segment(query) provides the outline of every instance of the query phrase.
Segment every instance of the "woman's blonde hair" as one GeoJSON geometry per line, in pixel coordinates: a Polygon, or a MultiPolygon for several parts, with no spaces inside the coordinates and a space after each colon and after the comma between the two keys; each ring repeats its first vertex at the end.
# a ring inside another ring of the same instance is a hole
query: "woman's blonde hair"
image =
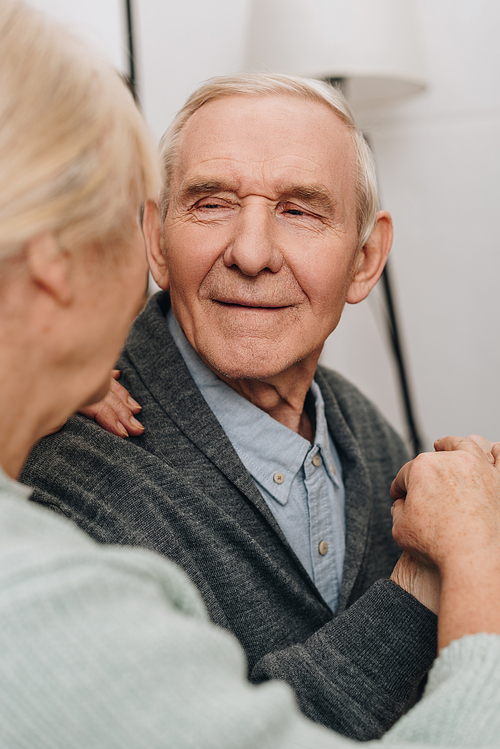
{"type": "Polygon", "coordinates": [[[171,182],[176,161],[179,139],[183,128],[191,116],[202,106],[213,100],[233,96],[261,97],[266,96],[293,96],[326,105],[340,118],[351,134],[355,151],[355,178],[357,209],[358,245],[362,248],[372,231],[375,223],[378,206],[378,194],[375,167],[371,152],[361,132],[356,125],[353,113],[345,97],[338,89],[320,81],[288,75],[255,73],[213,78],[207,81],[191,95],[162,138],[160,149],[162,169],[161,214],[162,224],[168,210],[171,182]]]}
{"type": "Polygon", "coordinates": [[[148,197],[154,197],[158,187],[157,161],[148,130],[125,85],[111,66],[69,33],[20,0],[0,0],[0,259],[17,254],[28,239],[46,231],[64,236],[64,244],[71,247],[120,239],[129,224],[132,195],[137,194],[137,205],[148,197]]]}

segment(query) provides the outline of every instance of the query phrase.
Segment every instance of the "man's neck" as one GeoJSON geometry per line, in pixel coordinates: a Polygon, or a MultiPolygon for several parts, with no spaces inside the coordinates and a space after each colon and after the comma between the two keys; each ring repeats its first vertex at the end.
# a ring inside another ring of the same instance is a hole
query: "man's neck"
{"type": "Polygon", "coordinates": [[[282,424],[311,442],[314,440],[314,428],[304,408],[304,403],[316,369],[316,362],[302,365],[295,365],[291,370],[265,380],[247,379],[230,379],[219,372],[215,373],[240,395],[282,424]]]}
{"type": "Polygon", "coordinates": [[[222,373],[196,351],[185,335],[171,308],[167,315],[167,323],[172,336],[195,380],[196,380],[196,362],[200,361],[219,378],[244,398],[282,424],[311,442],[314,440],[315,426],[304,408],[306,397],[313,380],[322,347],[313,352],[304,360],[293,364],[285,370],[273,376],[262,379],[240,378],[230,378],[222,373]]]}

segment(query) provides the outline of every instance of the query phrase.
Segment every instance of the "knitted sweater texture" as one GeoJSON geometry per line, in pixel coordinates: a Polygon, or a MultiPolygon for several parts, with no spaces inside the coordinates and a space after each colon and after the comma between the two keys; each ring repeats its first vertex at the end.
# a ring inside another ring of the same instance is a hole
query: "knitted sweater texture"
{"type": "MultiPolygon", "coordinates": [[[[29,502],[21,487],[0,474],[0,745],[5,749],[154,749],[164,747],[175,749],[286,749],[332,749],[353,746],[352,742],[306,720],[298,712],[288,686],[273,681],[255,687],[245,680],[246,663],[236,638],[209,622],[199,595],[182,571],[166,560],[144,550],[99,546],[65,519],[29,502]]],[[[424,699],[379,742],[395,747],[414,746],[480,747],[500,746],[500,637],[480,634],[451,644],[434,664],[424,699]]]]}

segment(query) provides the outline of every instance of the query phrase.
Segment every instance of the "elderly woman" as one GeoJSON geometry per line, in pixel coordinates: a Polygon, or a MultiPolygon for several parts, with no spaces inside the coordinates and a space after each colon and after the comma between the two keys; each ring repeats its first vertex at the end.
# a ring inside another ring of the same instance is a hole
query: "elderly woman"
{"type": "MultiPolygon", "coordinates": [[[[144,125],[122,83],[104,63],[91,58],[83,47],[18,0],[2,0],[0,15],[0,401],[2,417],[0,453],[0,744],[8,747],[176,747],[348,747],[351,743],[302,719],[287,688],[274,682],[255,688],[244,682],[244,660],[234,639],[209,624],[196,592],[180,571],[145,551],[99,547],[64,519],[27,501],[29,491],[15,480],[33,443],[77,408],[100,399],[108,388],[110,370],[144,290],[146,269],[137,215],[139,204],[155,192],[156,170],[144,125]]],[[[484,746],[498,744],[500,722],[500,614],[489,601],[500,572],[486,561],[496,534],[485,532],[500,522],[495,502],[500,484],[498,468],[468,442],[465,451],[449,453],[457,465],[466,456],[465,486],[473,464],[475,493],[485,510],[470,512],[469,490],[456,495],[452,511],[413,496],[419,471],[432,480],[430,462],[405,467],[394,490],[399,499],[395,508],[399,541],[443,571],[443,651],[432,672],[428,694],[381,742],[401,746],[411,741],[424,744],[484,746]],[[482,630],[463,610],[454,624],[451,614],[463,598],[462,574],[477,554],[473,544],[462,544],[463,554],[457,553],[456,538],[445,530],[454,516],[453,533],[459,533],[464,521],[485,536],[476,585],[468,593],[468,606],[477,604],[491,634],[461,638],[482,630]],[[440,551],[434,555],[434,535],[439,537],[440,551]]]]}

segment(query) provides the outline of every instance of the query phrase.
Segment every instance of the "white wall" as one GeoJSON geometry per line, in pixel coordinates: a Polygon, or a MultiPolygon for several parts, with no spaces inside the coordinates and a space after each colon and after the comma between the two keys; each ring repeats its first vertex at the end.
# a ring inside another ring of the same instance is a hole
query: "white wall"
{"type": "MultiPolygon", "coordinates": [[[[500,152],[500,48],[497,41],[500,29],[500,6],[493,0],[418,0],[430,82],[428,92],[391,111],[366,118],[379,169],[384,204],[393,214],[396,231],[392,260],[412,379],[422,426],[429,441],[446,433],[480,432],[492,439],[500,436],[499,412],[495,396],[500,373],[499,298],[500,260],[498,235],[500,152]]],[[[332,362],[336,359],[335,338],[328,346],[327,358],[332,362]]],[[[382,398],[384,385],[381,379],[377,384],[382,398]]]]}
{"type": "MultiPolygon", "coordinates": [[[[500,372],[500,351],[497,328],[500,267],[497,233],[500,120],[500,5],[494,0],[418,0],[430,85],[426,93],[393,109],[361,114],[377,158],[384,206],[393,213],[396,234],[391,264],[418,416],[429,447],[435,437],[448,433],[480,432],[491,438],[500,438],[495,392],[500,372]]],[[[189,4],[170,0],[134,0],[139,93],[144,112],[156,136],[160,136],[183,101],[199,82],[213,75],[235,72],[244,68],[251,0],[192,0],[189,4]]],[[[342,322],[325,347],[324,362],[346,374],[375,400],[393,423],[405,431],[393,369],[383,326],[383,312],[377,295],[356,307],[347,309],[342,322]]],[[[114,24],[108,31],[107,43],[116,59],[125,46],[118,40],[123,31],[123,4],[117,0],[35,0],[39,6],[59,6],[75,21],[83,15],[98,26],[114,24]]]]}
{"type": "Polygon", "coordinates": [[[42,10],[75,33],[83,37],[88,42],[106,56],[121,73],[128,73],[128,55],[126,39],[126,22],[125,3],[121,0],[27,0],[29,4],[42,10]]]}
{"type": "Polygon", "coordinates": [[[246,37],[251,0],[212,0],[208,2],[197,0],[185,3],[172,0],[134,0],[134,19],[137,29],[137,51],[139,74],[138,79],[141,104],[155,135],[160,138],[176,112],[184,103],[188,95],[204,80],[210,77],[243,70],[245,62],[246,37]]]}

